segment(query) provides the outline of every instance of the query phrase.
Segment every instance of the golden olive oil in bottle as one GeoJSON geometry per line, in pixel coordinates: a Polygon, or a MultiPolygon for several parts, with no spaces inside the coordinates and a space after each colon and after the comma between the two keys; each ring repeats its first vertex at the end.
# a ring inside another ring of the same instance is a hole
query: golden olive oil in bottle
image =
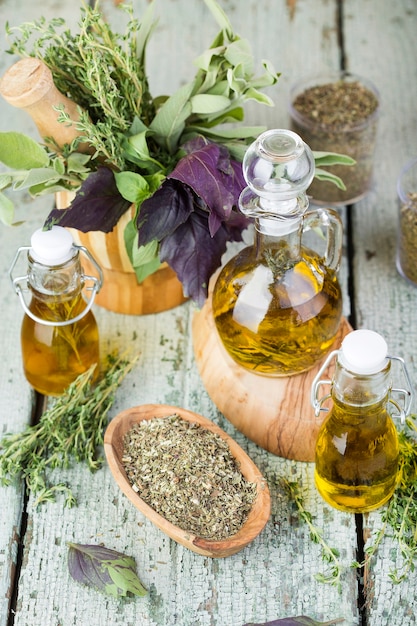
{"type": "Polygon", "coordinates": [[[26,378],[33,388],[40,393],[53,396],[61,395],[68,385],[93,365],[97,364],[95,378],[99,372],[99,335],[96,320],[83,295],[84,279],[79,256],[79,251],[73,244],[72,236],[66,229],[54,226],[50,231],[39,230],[33,234],[28,252],[28,266],[27,285],[31,300],[27,306],[22,295],[21,300],[25,310],[21,331],[21,342],[23,366],[26,378]]]}
{"type": "Polygon", "coordinates": [[[272,130],[264,133],[248,148],[243,163],[243,173],[248,186],[240,195],[240,209],[245,215],[255,218],[255,242],[253,247],[245,248],[227,263],[220,273],[214,286],[212,302],[215,323],[220,339],[231,357],[240,365],[258,374],[273,376],[290,376],[308,370],[326,355],[335,339],[342,317],[342,295],[336,274],[341,256],[342,224],[336,211],[320,209],[307,212],[308,200],[305,192],[314,176],[314,159],[310,149],[296,134],[286,130],[272,130]],[[305,235],[310,231],[320,231],[324,245],[320,252],[305,244],[305,235]]]}
{"type": "MultiPolygon", "coordinates": [[[[338,509],[354,513],[364,513],[380,507],[389,500],[395,490],[399,464],[399,449],[397,431],[388,409],[392,385],[390,357],[387,357],[387,344],[380,334],[364,329],[353,332],[346,336],[339,351],[331,387],[331,408],[318,433],[315,456],[315,483],[320,494],[329,504],[338,509]]],[[[316,394],[320,373],[313,384],[313,398],[316,394]]]]}

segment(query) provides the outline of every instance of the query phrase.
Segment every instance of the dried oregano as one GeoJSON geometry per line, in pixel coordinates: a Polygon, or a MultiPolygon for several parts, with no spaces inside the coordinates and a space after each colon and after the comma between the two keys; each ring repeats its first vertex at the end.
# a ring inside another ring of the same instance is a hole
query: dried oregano
{"type": "Polygon", "coordinates": [[[134,426],[126,435],[122,461],[130,483],[139,496],[158,513],[183,530],[206,539],[219,540],[227,538],[239,531],[246,520],[256,496],[257,486],[245,479],[225,439],[196,423],[189,422],[175,414],[169,416],[142,421],[134,426]]]}

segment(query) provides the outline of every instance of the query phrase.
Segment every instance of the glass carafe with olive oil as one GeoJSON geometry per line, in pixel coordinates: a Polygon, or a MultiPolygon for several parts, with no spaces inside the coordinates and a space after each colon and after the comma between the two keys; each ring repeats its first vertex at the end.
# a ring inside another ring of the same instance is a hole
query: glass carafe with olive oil
{"type": "Polygon", "coordinates": [[[99,337],[97,324],[91,308],[93,296],[87,304],[83,294],[86,279],[91,279],[94,283],[92,288],[94,295],[101,285],[101,278],[84,276],[80,260],[79,248],[73,245],[72,235],[66,229],[55,226],[50,230],[44,231],[40,229],[32,235],[31,246],[19,249],[16,258],[22,250],[27,250],[28,275],[12,280],[25,311],[21,329],[21,345],[24,372],[27,380],[35,390],[43,394],[54,396],[62,394],[68,385],[93,365],[97,364],[95,376],[99,374],[99,337]],[[27,304],[23,291],[28,291],[31,299],[27,304]],[[22,289],[21,282],[26,282],[26,286],[22,289]]]}
{"type": "Polygon", "coordinates": [[[333,353],[329,358],[336,358],[335,372],[331,384],[331,393],[318,401],[318,389],[321,383],[320,377],[328,363],[328,359],[315,379],[312,389],[312,402],[318,415],[323,400],[330,397],[332,406],[318,433],[315,457],[315,481],[318,491],[329,504],[338,509],[354,513],[364,513],[380,507],[389,500],[395,490],[399,464],[399,449],[397,431],[389,411],[390,401],[404,417],[411,403],[411,386],[407,389],[396,389],[408,398],[407,406],[404,412],[391,397],[392,387],[391,361],[394,357],[387,357],[387,345],[383,337],[373,331],[363,329],[349,333],[343,341],[340,350],[333,353]]]}
{"type": "Polygon", "coordinates": [[[249,148],[243,160],[243,172],[248,186],[240,196],[240,209],[247,216],[255,219],[255,246],[245,248],[227,263],[221,271],[214,286],[212,302],[215,323],[220,339],[231,357],[240,365],[258,374],[273,376],[290,376],[308,370],[324,357],[333,344],[340,324],[342,312],[342,297],[337,275],[341,254],[342,224],[336,211],[321,209],[307,211],[308,200],[305,192],[314,176],[314,159],[310,149],[295,133],[287,130],[273,130],[264,132],[249,148]],[[322,237],[323,246],[321,250],[308,246],[308,235],[318,231],[322,237]]]}

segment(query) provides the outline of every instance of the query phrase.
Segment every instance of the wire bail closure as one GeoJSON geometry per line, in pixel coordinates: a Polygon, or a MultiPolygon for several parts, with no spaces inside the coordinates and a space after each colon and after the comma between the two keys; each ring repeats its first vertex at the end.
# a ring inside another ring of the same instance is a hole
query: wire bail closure
{"type": "Polygon", "coordinates": [[[91,309],[95,299],[103,284],[103,273],[101,268],[88,249],[83,246],[73,244],[73,248],[85,254],[97,271],[99,277],[83,274],[83,279],[93,284],[88,285],[84,285],[84,289],[91,292],[91,296],[86,302],[86,306],[81,313],[72,319],[61,321],[55,321],[42,319],[33,314],[30,310],[25,299],[24,293],[30,291],[27,287],[28,275],[13,277],[13,271],[22,252],[31,250],[31,246],[23,246],[18,248],[9,270],[9,275],[12,285],[20,300],[24,312],[34,321],[40,324],[48,326],[61,327],[76,323],[82,319],[91,309]],[[24,287],[21,286],[22,281],[26,286],[24,287]]]}
{"type": "MultiPolygon", "coordinates": [[[[400,357],[387,355],[387,359],[391,361],[397,361],[400,365],[408,388],[392,388],[391,393],[399,394],[402,398],[402,404],[390,397],[389,401],[397,409],[398,413],[391,416],[394,418],[399,418],[402,425],[405,424],[406,416],[409,414],[413,397],[412,384],[404,359],[400,357]]],[[[328,412],[328,408],[322,406],[324,402],[331,398],[330,391],[321,397],[319,397],[319,391],[320,387],[325,385],[332,386],[332,380],[328,379],[321,380],[321,376],[330,364],[332,360],[340,354],[342,350],[334,350],[328,355],[314,379],[312,384],[310,400],[311,404],[314,409],[315,417],[318,417],[321,411],[328,412]]]]}

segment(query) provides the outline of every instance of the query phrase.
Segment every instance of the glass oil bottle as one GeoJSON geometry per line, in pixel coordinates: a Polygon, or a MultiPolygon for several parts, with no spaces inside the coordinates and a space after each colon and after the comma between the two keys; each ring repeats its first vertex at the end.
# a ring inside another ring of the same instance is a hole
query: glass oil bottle
{"type": "Polygon", "coordinates": [[[331,399],[332,405],[328,415],[320,427],[316,443],[315,464],[315,483],[320,494],[329,504],[338,509],[353,513],[364,513],[380,507],[389,500],[395,490],[398,472],[399,452],[397,431],[389,410],[390,402],[404,421],[411,404],[412,388],[404,362],[398,357],[387,357],[387,345],[383,337],[373,331],[363,329],[349,333],[344,339],[340,350],[331,353],[313,382],[312,389],[312,403],[318,416],[324,401],[331,399]],[[401,363],[408,389],[392,389],[391,363],[393,358],[401,363]],[[337,358],[332,381],[320,380],[322,374],[333,358],[337,358]],[[320,385],[331,383],[330,394],[318,399],[318,391],[320,385]],[[405,408],[401,408],[391,395],[397,392],[403,396],[405,408]]]}
{"type": "Polygon", "coordinates": [[[240,210],[255,221],[255,245],[242,250],[223,267],[214,286],[212,304],[215,323],[220,339],[231,357],[240,365],[255,373],[270,376],[290,376],[308,370],[326,355],[333,343],[339,327],[342,313],[342,298],[337,276],[341,253],[342,223],[336,211],[320,209],[307,212],[308,200],[305,192],[314,175],[314,159],[311,151],[298,135],[288,130],[270,130],[262,134],[247,150],[243,163],[243,173],[248,186],[240,195],[240,210]],[[322,250],[313,249],[306,244],[307,235],[317,231],[321,234],[322,250]]]}
{"type": "Polygon", "coordinates": [[[95,294],[101,286],[101,270],[88,252],[83,248],[97,269],[99,277],[83,275],[80,259],[80,247],[74,245],[70,232],[62,227],[54,226],[50,231],[37,230],[32,236],[30,247],[19,248],[10,270],[10,276],[14,287],[19,296],[25,312],[21,329],[21,342],[23,366],[26,378],[33,388],[40,393],[53,396],[61,395],[68,385],[93,365],[97,364],[95,376],[99,374],[99,337],[97,324],[91,309],[95,294]],[[12,274],[21,251],[27,251],[28,274],[13,279],[12,274]],[[83,294],[87,283],[92,294],[87,303],[83,294]],[[30,302],[26,302],[24,292],[30,292],[30,302]]]}

